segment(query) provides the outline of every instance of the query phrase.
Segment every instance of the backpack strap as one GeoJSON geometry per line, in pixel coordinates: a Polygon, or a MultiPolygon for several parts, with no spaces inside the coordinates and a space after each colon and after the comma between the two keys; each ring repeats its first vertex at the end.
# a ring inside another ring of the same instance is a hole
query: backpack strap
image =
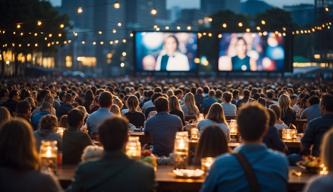
{"type": "Polygon", "coordinates": [[[240,153],[232,153],[232,154],[239,162],[245,174],[245,176],[248,182],[250,189],[251,192],[258,192],[260,191],[260,187],[256,176],[251,166],[244,155],[240,153]]]}

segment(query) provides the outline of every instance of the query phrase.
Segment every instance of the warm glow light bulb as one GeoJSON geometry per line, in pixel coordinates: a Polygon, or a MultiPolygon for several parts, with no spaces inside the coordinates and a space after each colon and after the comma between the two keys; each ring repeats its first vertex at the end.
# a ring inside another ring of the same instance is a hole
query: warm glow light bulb
{"type": "Polygon", "coordinates": [[[156,8],[152,8],[150,12],[152,16],[153,14],[153,16],[157,15],[158,12],[156,8]]]}

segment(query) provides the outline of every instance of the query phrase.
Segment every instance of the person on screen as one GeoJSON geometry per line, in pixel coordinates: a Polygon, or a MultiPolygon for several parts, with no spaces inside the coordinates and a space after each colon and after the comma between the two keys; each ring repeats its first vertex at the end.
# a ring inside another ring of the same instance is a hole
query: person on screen
{"type": "Polygon", "coordinates": [[[231,58],[232,65],[232,69],[236,71],[248,71],[253,70],[253,66],[252,68],[250,64],[251,63],[251,59],[247,54],[247,44],[246,40],[242,37],[241,37],[237,39],[236,46],[236,52],[237,54],[231,58]]]}
{"type": "Polygon", "coordinates": [[[230,58],[229,57],[221,56],[219,60],[220,66],[219,65],[220,70],[235,71],[256,71],[256,63],[255,59],[254,59],[249,56],[248,57],[247,48],[248,46],[246,40],[242,37],[238,37],[234,47],[236,52],[236,55],[230,58]]]}
{"type": "Polygon", "coordinates": [[[180,52],[178,48],[179,48],[179,42],[177,38],[173,35],[170,35],[165,38],[164,42],[163,49],[159,54],[157,58],[157,62],[155,67],[155,71],[189,71],[190,67],[189,62],[187,56],[180,52]]]}

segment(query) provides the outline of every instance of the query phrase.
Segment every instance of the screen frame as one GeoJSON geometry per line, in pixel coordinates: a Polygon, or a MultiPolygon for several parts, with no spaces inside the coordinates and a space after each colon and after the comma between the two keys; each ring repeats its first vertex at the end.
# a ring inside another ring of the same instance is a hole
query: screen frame
{"type": "MultiPolygon", "coordinates": [[[[293,72],[293,37],[291,33],[286,33],[285,37],[283,35],[284,41],[284,55],[285,55],[283,68],[279,70],[269,71],[264,70],[258,71],[249,71],[233,70],[229,71],[223,70],[219,70],[219,60],[220,54],[219,56],[220,48],[220,43],[221,39],[217,38],[217,46],[215,62],[216,63],[215,67],[215,71],[218,73],[225,74],[242,74],[261,73],[265,74],[274,73],[278,73],[293,72]]],[[[259,34],[259,32],[250,32],[230,31],[221,31],[216,34],[222,34],[222,38],[224,33],[225,34],[232,34],[236,33],[237,34],[254,33],[259,34]]],[[[274,33],[274,31],[267,31],[267,33],[274,33]]]]}
{"type": "Polygon", "coordinates": [[[200,48],[199,43],[198,33],[201,33],[198,31],[191,31],[181,30],[177,31],[173,30],[169,30],[165,31],[166,30],[160,31],[148,30],[140,31],[142,30],[138,31],[134,31],[131,33],[135,34],[133,36],[133,59],[134,69],[135,73],[142,73],[155,75],[156,74],[160,75],[179,74],[179,75],[186,74],[198,74],[199,70],[199,69],[198,65],[194,70],[184,71],[176,71],[178,70],[170,71],[158,71],[152,70],[154,71],[144,70],[139,70],[138,66],[137,55],[137,46],[136,48],[137,35],[140,33],[153,33],[151,32],[158,33],[184,33],[193,34],[196,36],[196,40],[197,48],[195,52],[195,57],[193,58],[197,58],[199,55],[200,48]]]}

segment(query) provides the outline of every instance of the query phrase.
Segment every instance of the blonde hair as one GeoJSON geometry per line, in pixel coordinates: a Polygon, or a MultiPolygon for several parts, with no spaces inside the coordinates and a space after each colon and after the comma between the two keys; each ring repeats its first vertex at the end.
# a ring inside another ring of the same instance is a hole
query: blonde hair
{"type": "Polygon", "coordinates": [[[139,101],[137,97],[133,95],[132,95],[128,97],[126,103],[127,105],[127,109],[128,107],[129,111],[133,112],[138,111],[139,101]]]}
{"type": "Polygon", "coordinates": [[[333,172],[333,128],[331,128],[324,136],[321,145],[321,159],[327,168],[329,172],[333,172]]]}
{"type": "Polygon", "coordinates": [[[280,95],[280,96],[278,100],[279,105],[281,109],[281,116],[283,117],[286,113],[289,108],[290,110],[290,103],[291,101],[289,96],[285,94],[284,94],[280,95]]]}
{"type": "Polygon", "coordinates": [[[1,124],[7,121],[11,118],[11,115],[9,111],[6,107],[0,107],[0,124],[1,124]]]}
{"type": "Polygon", "coordinates": [[[169,110],[171,111],[175,110],[179,110],[182,111],[180,105],[179,106],[179,101],[177,97],[173,95],[174,96],[169,97],[169,110]]]}
{"type": "Polygon", "coordinates": [[[110,111],[114,114],[120,116],[121,116],[121,112],[119,106],[115,104],[112,104],[110,111]]]}
{"type": "Polygon", "coordinates": [[[185,104],[188,108],[189,112],[195,114],[197,116],[198,116],[200,112],[197,106],[196,105],[195,99],[193,94],[190,92],[189,92],[185,94],[184,98],[184,102],[185,104]]]}
{"type": "Polygon", "coordinates": [[[217,123],[222,123],[227,124],[227,122],[225,118],[224,111],[222,105],[218,103],[213,103],[215,104],[212,104],[206,116],[206,118],[211,120],[217,123]]]}

